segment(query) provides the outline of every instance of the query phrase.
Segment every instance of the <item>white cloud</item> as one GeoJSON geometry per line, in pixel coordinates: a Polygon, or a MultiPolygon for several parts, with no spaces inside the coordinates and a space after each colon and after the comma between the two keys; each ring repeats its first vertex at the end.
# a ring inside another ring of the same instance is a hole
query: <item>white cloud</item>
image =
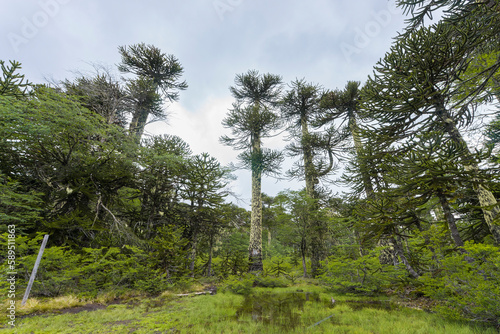
{"type": "Polygon", "coordinates": [[[237,153],[229,147],[222,145],[219,141],[219,137],[226,132],[221,123],[232,103],[232,99],[225,97],[221,98],[210,98],[204,102],[199,109],[191,111],[184,107],[181,102],[174,103],[168,107],[170,114],[166,123],[162,122],[151,123],[146,129],[147,132],[155,135],[166,133],[179,136],[189,144],[194,154],[199,154],[205,152],[210,154],[217,158],[223,164],[227,164],[236,158],[237,153]]]}

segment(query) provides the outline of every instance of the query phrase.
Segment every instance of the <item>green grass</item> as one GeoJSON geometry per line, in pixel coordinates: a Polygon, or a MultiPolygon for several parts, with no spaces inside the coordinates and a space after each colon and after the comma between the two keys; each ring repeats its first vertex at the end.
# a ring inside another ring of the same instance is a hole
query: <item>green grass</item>
{"type": "Polygon", "coordinates": [[[253,319],[252,314],[236,314],[246,297],[229,293],[219,293],[213,296],[207,295],[179,298],[169,294],[156,298],[135,297],[126,304],[113,304],[104,309],[73,314],[44,314],[18,319],[15,328],[3,329],[0,333],[178,333],[339,333],[415,333],[430,334],[434,333],[467,334],[471,333],[492,334],[497,333],[495,329],[476,326],[472,324],[444,319],[440,316],[422,311],[408,308],[396,308],[391,310],[366,307],[359,309],[344,301],[348,300],[363,299],[349,296],[335,296],[316,286],[268,289],[254,287],[252,295],[262,294],[269,301],[277,299],[284,294],[300,290],[319,293],[319,301],[310,300],[292,312],[298,321],[295,328],[285,327],[289,320],[285,319],[284,324],[279,325],[253,319]],[[308,327],[333,314],[331,318],[311,328],[308,327]],[[334,308],[330,302],[332,296],[336,301],[334,308]]]}

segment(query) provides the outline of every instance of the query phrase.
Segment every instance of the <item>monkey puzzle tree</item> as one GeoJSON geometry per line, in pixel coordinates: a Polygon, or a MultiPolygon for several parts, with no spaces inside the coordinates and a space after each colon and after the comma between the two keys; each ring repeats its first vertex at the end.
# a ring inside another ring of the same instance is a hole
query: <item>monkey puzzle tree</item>
{"type": "MultiPolygon", "coordinates": [[[[308,203],[312,205],[309,209],[313,211],[318,211],[317,201],[320,195],[318,185],[321,179],[326,177],[334,168],[334,151],[343,140],[342,136],[332,127],[313,132],[311,128],[316,128],[315,123],[321,112],[320,104],[321,88],[315,84],[306,83],[303,79],[294,81],[290,84],[291,90],[287,92],[281,103],[281,116],[286,121],[289,134],[289,139],[291,143],[287,145],[286,149],[289,156],[294,157],[298,156],[302,158],[296,163],[294,168],[288,172],[290,177],[304,179],[306,186],[306,193],[311,199],[308,203]]],[[[316,276],[321,261],[324,257],[324,240],[327,228],[324,220],[309,221],[311,240],[311,267],[312,275],[316,276]]],[[[309,214],[306,219],[314,219],[315,215],[309,214]]]]}
{"type": "Polygon", "coordinates": [[[463,94],[456,97],[458,101],[472,95],[478,101],[483,102],[493,95],[499,100],[500,94],[500,55],[499,51],[500,37],[500,3],[495,0],[476,1],[438,0],[396,0],[397,6],[401,7],[409,17],[407,29],[401,37],[406,38],[419,27],[424,25],[425,17],[432,19],[434,12],[442,12],[441,22],[445,23],[462,30],[464,26],[469,29],[467,38],[474,43],[464,44],[460,47],[468,49],[469,55],[467,59],[471,65],[462,73],[458,73],[461,80],[455,83],[458,89],[463,94]]]}
{"type": "Polygon", "coordinates": [[[222,167],[215,157],[211,157],[207,152],[202,154],[191,157],[186,164],[185,178],[182,188],[182,197],[189,202],[189,209],[187,214],[188,220],[188,225],[186,229],[189,235],[191,250],[191,256],[190,269],[194,277],[194,266],[201,239],[205,237],[208,241],[210,254],[212,251],[214,233],[220,224],[218,220],[219,209],[228,193],[224,189],[227,185],[230,178],[229,169],[222,167]]]}
{"type": "Polygon", "coordinates": [[[236,101],[221,124],[225,127],[231,129],[232,136],[221,136],[221,142],[238,150],[244,150],[238,155],[243,167],[251,170],[252,176],[251,224],[249,250],[249,271],[263,271],[262,256],[262,203],[261,182],[262,174],[275,174],[282,160],[281,152],[262,148],[262,139],[272,136],[273,131],[279,128],[279,117],[274,111],[278,103],[282,87],[281,76],[270,74],[259,75],[258,71],[251,70],[246,73],[237,75],[235,79],[235,86],[229,89],[236,101]]]}
{"type": "Polygon", "coordinates": [[[371,136],[383,140],[385,146],[393,145],[394,150],[398,150],[398,143],[411,141],[420,133],[431,131],[442,134],[442,138],[452,142],[458,147],[462,147],[457,159],[471,175],[470,182],[475,191],[483,211],[484,219],[497,243],[500,243],[500,226],[494,222],[500,210],[492,193],[481,180],[479,167],[476,158],[471,152],[458,127],[468,127],[474,120],[475,102],[482,89],[456,103],[453,97],[462,92],[455,85],[460,75],[468,68],[468,60],[475,47],[483,42],[474,30],[477,26],[471,27],[467,22],[460,26],[441,23],[426,28],[421,28],[412,32],[404,38],[399,38],[382,60],[377,63],[373,77],[370,77],[362,92],[363,108],[373,121],[371,136]]]}
{"type": "Polygon", "coordinates": [[[19,174],[11,165],[15,160],[13,157],[15,150],[12,150],[13,142],[19,141],[16,129],[16,123],[22,123],[22,115],[21,110],[15,107],[16,100],[25,98],[31,85],[18,70],[21,69],[21,63],[14,61],[10,61],[10,66],[5,66],[5,62],[0,60],[0,66],[2,73],[0,80],[0,153],[1,160],[0,167],[0,232],[6,232],[8,224],[17,224],[17,230],[24,230],[25,225],[34,225],[34,221],[39,219],[38,213],[40,201],[39,195],[32,191],[26,191],[21,183],[15,179],[19,174]],[[10,177],[4,174],[7,170],[11,170],[10,177]]]}
{"type": "MultiPolygon", "coordinates": [[[[0,98],[0,124],[6,124],[0,131],[0,171],[1,181],[12,179],[17,189],[25,189],[26,193],[36,192],[41,201],[39,213],[41,218],[34,226],[39,230],[51,230],[52,242],[85,245],[89,245],[98,237],[110,240],[125,239],[130,242],[135,240],[129,228],[116,214],[115,200],[120,189],[131,185],[133,174],[136,168],[125,153],[135,148],[121,128],[106,123],[102,117],[84,108],[72,98],[53,89],[41,86],[34,89],[29,99],[0,98]]],[[[11,198],[24,206],[23,211],[28,213],[26,196],[11,198]]]]}
{"type": "Polygon", "coordinates": [[[0,59],[0,68],[2,72],[2,76],[0,79],[0,96],[12,96],[17,98],[21,98],[26,96],[29,89],[32,85],[29,81],[25,80],[24,74],[16,73],[21,67],[21,63],[14,61],[10,61],[10,66],[6,66],[4,61],[0,59]]]}
{"type": "Polygon", "coordinates": [[[360,82],[354,81],[349,81],[346,85],[344,90],[336,90],[325,93],[321,100],[321,106],[324,110],[321,119],[321,124],[330,123],[336,121],[340,121],[342,125],[346,124],[346,130],[344,133],[349,133],[353,141],[357,163],[362,180],[364,191],[367,197],[372,196],[374,191],[370,175],[365,162],[363,158],[365,150],[361,137],[360,131],[357,120],[359,116],[360,90],[360,82]]]}
{"type": "MultiPolygon", "coordinates": [[[[359,198],[364,193],[367,198],[373,199],[374,193],[374,180],[376,184],[379,180],[377,173],[373,173],[374,161],[372,155],[373,149],[365,137],[363,144],[362,132],[358,124],[358,120],[360,116],[360,82],[354,81],[348,81],[343,90],[338,89],[324,93],[321,100],[322,115],[319,121],[320,124],[328,124],[337,123],[342,128],[341,132],[346,143],[350,146],[354,143],[352,154],[355,157],[348,159],[343,177],[344,183],[348,184],[352,190],[352,195],[357,203],[357,209],[352,212],[353,215],[366,212],[366,201],[359,198]]],[[[391,258],[395,257],[390,251],[392,245],[387,237],[379,236],[378,244],[389,247],[383,250],[384,256],[392,262],[391,258]]],[[[360,244],[360,251],[363,252],[363,243],[357,225],[362,220],[359,216],[354,220],[358,223],[353,226],[356,236],[360,244]]]]}
{"type": "Polygon", "coordinates": [[[138,192],[137,196],[141,204],[138,210],[130,213],[135,221],[134,227],[136,234],[145,239],[150,239],[155,235],[158,228],[162,225],[177,223],[179,207],[178,205],[181,200],[180,192],[184,181],[188,162],[191,152],[189,145],[179,137],[171,135],[163,135],[144,139],[139,156],[138,163],[142,167],[138,172],[135,179],[138,192]]]}
{"type": "Polygon", "coordinates": [[[407,20],[409,24],[407,31],[410,32],[423,24],[426,17],[432,19],[434,11],[444,11],[443,20],[450,23],[466,20],[478,20],[487,21],[489,26],[492,28],[487,31],[477,31],[476,34],[486,34],[498,38],[495,31],[498,31],[500,14],[499,10],[500,4],[496,1],[492,0],[480,1],[439,0],[396,0],[397,6],[401,7],[406,13],[412,16],[407,20]]]}
{"type": "Polygon", "coordinates": [[[118,47],[122,59],[118,69],[123,73],[128,73],[136,75],[136,79],[128,80],[128,91],[133,109],[133,115],[130,127],[130,134],[135,137],[139,142],[143,132],[149,115],[151,114],[157,117],[163,117],[164,113],[161,107],[162,98],[167,98],[170,102],[178,100],[179,96],[178,90],[184,90],[188,87],[185,81],[179,81],[183,72],[183,68],[177,59],[172,55],[163,54],[160,49],[152,45],[148,45],[141,43],[135,45],[118,47]]]}

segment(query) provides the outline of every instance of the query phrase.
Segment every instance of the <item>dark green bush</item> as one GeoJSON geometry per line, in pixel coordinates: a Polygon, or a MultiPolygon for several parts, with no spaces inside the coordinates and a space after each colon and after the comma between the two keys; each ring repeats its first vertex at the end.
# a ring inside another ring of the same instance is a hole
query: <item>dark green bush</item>
{"type": "Polygon", "coordinates": [[[244,275],[240,276],[231,275],[226,278],[223,282],[222,287],[222,291],[228,291],[237,294],[246,295],[250,294],[252,288],[254,283],[254,276],[249,274],[244,275]]]}
{"type": "MultiPolygon", "coordinates": [[[[125,246],[121,248],[113,247],[91,248],[82,248],[79,253],[66,247],[51,246],[45,249],[31,292],[29,296],[56,296],[69,293],[90,297],[94,297],[101,292],[115,290],[137,289],[153,294],[157,294],[173,286],[180,278],[173,279],[168,277],[165,269],[160,268],[150,261],[150,254],[137,247],[125,246]]],[[[22,236],[16,236],[16,267],[18,274],[16,285],[18,293],[25,289],[35,262],[43,236],[41,233],[33,238],[22,236]]],[[[0,292],[6,293],[8,288],[7,281],[2,277],[0,284],[0,292]]],[[[7,273],[7,260],[0,264],[1,276],[7,273]]],[[[6,238],[6,234],[0,236],[0,240],[6,238]]]]}
{"type": "Polygon", "coordinates": [[[380,264],[379,257],[380,249],[377,248],[368,254],[356,259],[332,256],[324,264],[323,268],[324,272],[319,278],[329,289],[341,292],[368,293],[376,293],[389,286],[401,280],[406,274],[403,269],[392,265],[384,265],[380,264]]]}
{"type": "Polygon", "coordinates": [[[254,286],[263,287],[268,287],[272,288],[279,287],[287,287],[288,285],[287,281],[285,279],[281,278],[276,278],[268,276],[256,276],[254,280],[254,286]]]}
{"type": "Polygon", "coordinates": [[[237,232],[239,233],[233,233],[226,236],[221,240],[221,244],[213,260],[213,272],[219,277],[223,279],[231,275],[242,275],[248,271],[248,246],[249,238],[247,234],[237,232]]]}
{"type": "Polygon", "coordinates": [[[267,274],[274,275],[272,276],[278,277],[283,276],[291,272],[293,267],[291,263],[291,259],[288,257],[277,256],[263,261],[264,263],[264,268],[267,274]]]}
{"type": "MultiPolygon", "coordinates": [[[[72,291],[78,287],[78,278],[81,274],[81,268],[80,263],[81,257],[65,247],[51,247],[44,250],[43,257],[38,269],[37,274],[30,293],[31,296],[57,296],[72,291]]],[[[35,263],[41,243],[43,238],[43,234],[38,234],[33,238],[29,238],[25,236],[16,236],[16,265],[17,277],[16,286],[17,294],[21,296],[21,292],[25,290],[35,263]]],[[[13,270],[7,270],[7,260],[0,265],[1,275],[13,270]]],[[[5,279],[2,277],[0,284],[0,291],[4,291],[7,287],[5,279]]],[[[3,245],[8,235],[4,234],[0,238],[3,245]]]]}
{"type": "Polygon", "coordinates": [[[440,313],[456,318],[489,323],[499,327],[500,323],[500,249],[494,246],[483,244],[466,243],[464,247],[472,261],[465,261],[466,254],[455,254],[442,259],[440,271],[423,275],[419,280],[424,284],[423,290],[426,295],[442,303],[437,309],[440,313]]]}

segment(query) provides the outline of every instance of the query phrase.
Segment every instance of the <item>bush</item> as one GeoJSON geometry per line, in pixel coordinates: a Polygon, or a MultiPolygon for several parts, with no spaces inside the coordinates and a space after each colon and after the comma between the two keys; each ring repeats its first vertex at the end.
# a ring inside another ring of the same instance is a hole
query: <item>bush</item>
{"type": "Polygon", "coordinates": [[[146,262],[145,253],[141,250],[137,248],[128,246],[121,249],[116,247],[104,247],[95,249],[91,248],[83,248],[83,254],[81,263],[82,279],[80,279],[80,289],[87,291],[99,292],[122,287],[133,287],[137,282],[146,277],[156,278],[145,266],[146,262]]]}
{"type": "Polygon", "coordinates": [[[231,275],[226,278],[223,282],[222,287],[222,291],[229,291],[236,294],[249,295],[253,286],[254,282],[254,276],[250,274],[245,274],[247,275],[239,276],[231,275]]]}
{"type": "MultiPolygon", "coordinates": [[[[83,248],[79,254],[65,247],[52,246],[45,249],[31,292],[29,296],[47,296],[54,297],[69,293],[73,293],[89,297],[95,297],[101,292],[113,290],[137,289],[153,294],[157,294],[173,285],[166,275],[165,271],[151,265],[146,252],[136,247],[125,246],[121,248],[113,247],[91,248],[83,248]]],[[[43,236],[41,233],[31,239],[24,236],[16,236],[16,269],[19,274],[16,286],[18,291],[23,291],[26,287],[36,259],[43,236]]],[[[4,276],[8,272],[7,268],[8,262],[4,259],[3,263],[0,263],[0,293],[6,295],[9,285],[4,276]]],[[[6,234],[0,235],[0,240],[7,238],[6,234]]]]}
{"type": "Polygon", "coordinates": [[[278,256],[267,260],[264,260],[264,268],[267,273],[276,276],[274,277],[279,277],[288,274],[292,269],[292,264],[290,263],[290,259],[291,258],[278,256]]]}
{"type": "Polygon", "coordinates": [[[233,233],[224,237],[215,258],[214,256],[212,265],[215,275],[221,278],[225,278],[231,275],[240,275],[247,272],[248,268],[248,248],[249,236],[243,233],[233,233]]]}
{"type": "Polygon", "coordinates": [[[277,287],[287,287],[288,285],[287,281],[281,278],[275,278],[267,276],[266,277],[262,276],[255,276],[253,286],[264,287],[274,288],[277,287]]]}
{"type": "Polygon", "coordinates": [[[380,264],[378,255],[381,249],[377,248],[368,254],[357,259],[353,259],[344,257],[342,258],[330,257],[323,266],[323,274],[318,277],[329,289],[341,292],[368,293],[373,293],[378,292],[401,279],[405,274],[403,269],[389,265],[384,265],[380,264]]]}
{"type": "Polygon", "coordinates": [[[442,267],[434,275],[429,273],[422,276],[420,280],[424,285],[423,290],[426,295],[441,302],[441,306],[437,307],[437,311],[453,318],[464,319],[489,323],[498,327],[500,326],[500,248],[484,244],[476,244],[468,242],[464,247],[473,261],[467,262],[464,254],[457,254],[444,258],[441,263],[442,267]]]}
{"type": "MultiPolygon", "coordinates": [[[[57,296],[74,290],[77,286],[78,281],[76,278],[80,276],[81,272],[80,261],[81,257],[65,247],[51,247],[44,250],[43,257],[38,269],[37,274],[29,296],[57,296]]],[[[25,290],[35,263],[41,243],[44,235],[40,233],[31,239],[24,236],[16,236],[16,269],[18,276],[16,287],[18,292],[25,290]]],[[[7,281],[1,275],[0,292],[7,291],[7,281]]],[[[7,270],[8,261],[4,261],[0,266],[2,275],[11,270],[7,270]]],[[[6,240],[7,236],[5,234],[0,237],[0,241],[6,240]]]]}

